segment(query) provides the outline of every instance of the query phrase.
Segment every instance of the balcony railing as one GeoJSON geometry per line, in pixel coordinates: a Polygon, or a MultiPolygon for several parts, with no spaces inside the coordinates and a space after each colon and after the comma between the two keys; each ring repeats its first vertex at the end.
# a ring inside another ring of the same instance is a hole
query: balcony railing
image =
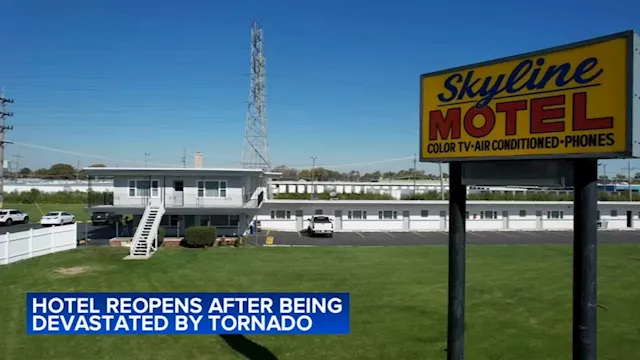
{"type": "MultiPolygon", "coordinates": [[[[208,208],[225,207],[254,208],[259,207],[264,200],[264,195],[261,193],[252,199],[247,196],[240,198],[233,197],[217,198],[184,197],[178,196],[167,196],[164,200],[164,208],[208,208]]],[[[114,196],[107,199],[94,199],[89,203],[89,207],[102,206],[112,206],[138,208],[144,208],[149,202],[149,198],[140,197],[114,196]]],[[[161,200],[161,197],[155,197],[151,199],[161,200]]]]}

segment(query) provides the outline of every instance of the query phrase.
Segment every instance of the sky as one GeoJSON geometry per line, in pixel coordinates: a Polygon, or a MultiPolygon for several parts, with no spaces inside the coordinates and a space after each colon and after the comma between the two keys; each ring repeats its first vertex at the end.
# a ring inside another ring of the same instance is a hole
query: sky
{"type": "MultiPolygon", "coordinates": [[[[631,29],[640,31],[640,4],[637,0],[603,1],[587,0],[547,1],[363,1],[330,0],[320,1],[236,1],[98,0],[1,0],[0,25],[0,84],[15,102],[7,109],[15,114],[7,123],[15,127],[7,135],[6,159],[20,162],[20,167],[41,168],[59,162],[83,166],[99,163],[115,166],[166,165],[180,166],[185,150],[188,165],[192,165],[194,152],[201,151],[206,167],[240,167],[249,90],[250,34],[251,22],[258,19],[264,30],[264,45],[267,62],[267,118],[271,163],[309,169],[315,156],[317,165],[344,171],[400,170],[413,167],[413,156],[419,149],[419,74],[569,43],[631,29]]],[[[626,172],[627,160],[608,161],[607,173],[626,172]]],[[[418,168],[435,173],[437,164],[418,163],[418,168]]],[[[640,171],[640,161],[631,164],[640,171]]]]}

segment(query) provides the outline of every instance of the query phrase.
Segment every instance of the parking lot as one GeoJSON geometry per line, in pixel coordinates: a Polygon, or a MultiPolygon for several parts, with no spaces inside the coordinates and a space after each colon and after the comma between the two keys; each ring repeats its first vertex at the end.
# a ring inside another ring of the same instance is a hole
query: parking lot
{"type": "MultiPolygon", "coordinates": [[[[343,232],[335,233],[332,237],[320,236],[310,237],[306,233],[273,231],[264,230],[258,234],[249,236],[249,243],[270,246],[405,246],[448,245],[448,232],[343,232]]],[[[547,244],[571,244],[573,240],[573,231],[568,231],[468,231],[466,237],[468,245],[524,245],[547,244]]],[[[598,231],[598,239],[600,243],[640,243],[640,231],[614,230],[598,231]]]]}
{"type": "MultiPolygon", "coordinates": [[[[264,230],[256,234],[250,235],[248,239],[249,243],[270,246],[407,246],[448,245],[448,233],[444,231],[416,232],[340,232],[334,233],[333,237],[321,236],[311,237],[304,232],[288,232],[268,230],[264,230]]],[[[524,245],[547,244],[571,244],[573,240],[573,231],[467,231],[467,244],[472,245],[524,245]]],[[[116,236],[116,230],[114,225],[102,225],[96,226],[89,223],[78,223],[78,240],[89,239],[88,245],[108,245],[110,239],[116,236]]],[[[640,243],[640,231],[624,230],[599,230],[598,235],[599,243],[640,243]]],[[[41,228],[41,224],[31,223],[0,227],[0,235],[9,232],[17,232],[41,228]]]]}

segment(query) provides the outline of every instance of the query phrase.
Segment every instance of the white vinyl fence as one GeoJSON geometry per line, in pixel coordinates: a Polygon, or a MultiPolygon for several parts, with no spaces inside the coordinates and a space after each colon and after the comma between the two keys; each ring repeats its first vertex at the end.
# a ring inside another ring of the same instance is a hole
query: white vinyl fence
{"type": "Polygon", "coordinates": [[[77,228],[76,224],[36,229],[12,233],[8,232],[0,235],[0,265],[3,265],[34,257],[57,252],[73,249],[77,247],[77,228]]]}

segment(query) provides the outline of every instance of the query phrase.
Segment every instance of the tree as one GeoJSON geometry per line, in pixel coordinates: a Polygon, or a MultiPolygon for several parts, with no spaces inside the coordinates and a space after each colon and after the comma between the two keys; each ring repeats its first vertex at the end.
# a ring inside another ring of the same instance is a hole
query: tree
{"type": "Polygon", "coordinates": [[[88,167],[99,168],[103,168],[107,167],[106,165],[99,163],[97,164],[93,164],[88,167]]]}
{"type": "Polygon", "coordinates": [[[48,171],[47,175],[54,178],[63,179],[68,179],[75,178],[76,176],[75,170],[73,166],[68,164],[58,163],[51,166],[48,171]]]}
{"type": "Polygon", "coordinates": [[[26,167],[23,168],[19,170],[19,174],[22,176],[29,176],[32,172],[30,168],[26,167]]]}

